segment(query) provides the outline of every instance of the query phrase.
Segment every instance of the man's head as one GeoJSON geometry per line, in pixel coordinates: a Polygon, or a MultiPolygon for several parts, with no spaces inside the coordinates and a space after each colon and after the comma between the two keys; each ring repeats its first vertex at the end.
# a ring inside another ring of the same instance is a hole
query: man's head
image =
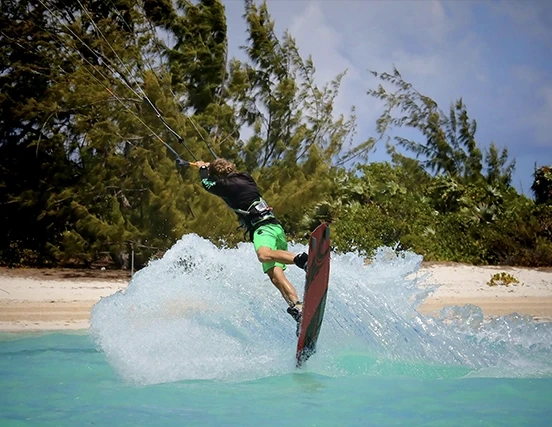
{"type": "Polygon", "coordinates": [[[209,175],[214,178],[217,179],[225,177],[229,174],[233,172],[237,172],[235,165],[231,162],[223,158],[219,158],[209,163],[209,175]]]}

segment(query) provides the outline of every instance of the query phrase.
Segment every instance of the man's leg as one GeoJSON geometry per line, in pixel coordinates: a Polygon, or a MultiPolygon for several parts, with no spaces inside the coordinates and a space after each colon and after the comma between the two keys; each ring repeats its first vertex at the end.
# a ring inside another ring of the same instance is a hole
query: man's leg
{"type": "Polygon", "coordinates": [[[297,292],[293,285],[289,282],[284,273],[282,268],[278,266],[275,266],[266,271],[267,274],[273,283],[279,290],[289,306],[287,311],[293,318],[297,322],[296,335],[299,336],[302,317],[302,304],[298,299],[297,292]]]}
{"type": "Polygon", "coordinates": [[[254,244],[258,259],[263,265],[263,270],[269,277],[274,286],[279,290],[281,294],[288,304],[287,312],[299,323],[301,319],[302,307],[295,288],[286,277],[284,273],[287,264],[294,263],[300,267],[305,268],[308,255],[304,253],[296,256],[287,250],[288,246],[283,229],[280,225],[274,225],[270,224],[259,228],[254,235],[254,244]]]}
{"type": "Polygon", "coordinates": [[[261,263],[272,262],[279,262],[283,264],[293,264],[294,262],[295,254],[291,252],[284,250],[277,249],[275,250],[270,248],[266,246],[261,246],[263,247],[259,247],[256,253],[258,258],[261,263]]]}
{"type": "Polygon", "coordinates": [[[274,286],[278,289],[290,307],[292,307],[299,302],[299,299],[295,288],[289,281],[285,275],[282,268],[278,266],[275,266],[266,271],[266,273],[269,277],[274,286]]]}
{"type": "Polygon", "coordinates": [[[284,264],[295,264],[302,269],[306,269],[306,265],[308,257],[306,253],[302,253],[297,255],[291,252],[284,250],[276,249],[272,249],[266,246],[261,246],[256,251],[258,259],[261,263],[278,262],[284,264]]]}

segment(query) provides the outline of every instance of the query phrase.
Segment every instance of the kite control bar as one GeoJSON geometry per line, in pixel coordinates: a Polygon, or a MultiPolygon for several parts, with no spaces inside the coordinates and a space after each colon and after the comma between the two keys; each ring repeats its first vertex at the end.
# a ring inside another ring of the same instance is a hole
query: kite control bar
{"type": "Polygon", "coordinates": [[[196,162],[191,162],[184,160],[179,157],[176,160],[176,162],[177,166],[182,167],[188,167],[190,166],[199,167],[198,163],[196,162]]]}

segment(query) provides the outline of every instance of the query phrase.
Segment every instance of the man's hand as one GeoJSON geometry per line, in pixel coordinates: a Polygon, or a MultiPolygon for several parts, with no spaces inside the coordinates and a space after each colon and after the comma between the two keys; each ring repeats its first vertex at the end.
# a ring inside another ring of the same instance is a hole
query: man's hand
{"type": "Polygon", "coordinates": [[[209,167],[210,163],[208,162],[200,161],[198,161],[194,163],[194,165],[200,168],[204,166],[207,167],[209,167]]]}

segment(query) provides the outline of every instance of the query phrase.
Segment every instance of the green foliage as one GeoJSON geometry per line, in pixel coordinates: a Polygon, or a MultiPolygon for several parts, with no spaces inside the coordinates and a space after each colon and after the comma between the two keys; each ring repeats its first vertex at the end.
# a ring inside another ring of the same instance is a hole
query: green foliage
{"type": "Polygon", "coordinates": [[[491,278],[487,284],[489,286],[505,286],[507,287],[511,285],[515,285],[519,284],[519,280],[514,277],[514,276],[510,274],[505,272],[500,272],[502,273],[497,273],[491,276],[491,278]]]}
{"type": "Polygon", "coordinates": [[[266,3],[245,2],[244,15],[248,36],[245,60],[227,59],[227,30],[223,3],[219,0],[74,1],[41,3],[34,0],[5,0],[0,15],[0,56],[3,65],[0,80],[0,263],[7,265],[89,265],[108,258],[114,266],[124,267],[132,250],[141,264],[163,252],[185,233],[196,233],[221,245],[234,245],[248,238],[237,226],[236,216],[220,199],[203,191],[195,169],[175,169],[173,150],[186,160],[207,160],[216,155],[230,159],[241,169],[250,171],[291,238],[302,241],[322,220],[331,222],[334,249],[342,251],[356,250],[368,256],[381,245],[413,250],[429,260],[447,260],[485,264],[552,265],[552,215],[549,167],[536,170],[533,188],[537,203],[516,193],[510,184],[514,163],[492,143],[485,152],[476,141],[476,124],[460,99],[444,114],[432,99],[417,92],[397,71],[375,75],[396,90],[390,93],[381,86],[368,94],[385,102],[385,111],[377,121],[378,135],[350,148],[357,127],[354,107],[348,116],[335,116],[334,107],[344,73],[319,86],[312,58],[302,58],[290,33],[278,37],[266,3]],[[392,163],[351,164],[367,160],[372,147],[392,130],[396,131],[395,143],[386,145],[392,163]],[[411,141],[397,133],[404,127],[418,130],[421,137],[411,141]]]}
{"type": "Polygon", "coordinates": [[[541,204],[552,204],[552,167],[544,166],[540,168],[535,170],[534,175],[534,180],[531,189],[533,192],[535,197],[536,203],[541,204]]]}
{"type": "Polygon", "coordinates": [[[427,231],[431,227],[433,211],[427,204],[422,202],[423,195],[416,190],[415,183],[409,180],[405,169],[386,163],[373,163],[369,165],[359,166],[356,171],[336,170],[332,176],[333,184],[327,198],[315,205],[310,214],[306,215],[301,222],[302,226],[312,225],[310,218],[319,218],[333,222],[333,245],[339,250],[345,251],[354,250],[369,255],[380,245],[393,246],[399,243],[401,248],[423,248],[431,233],[427,231]]]}
{"type": "MultiPolygon", "coordinates": [[[[215,0],[202,0],[196,3],[188,0],[181,0],[177,2],[184,14],[168,22],[167,29],[169,29],[176,39],[173,47],[167,50],[173,86],[177,92],[186,93],[186,105],[199,113],[204,112],[210,104],[217,102],[217,96],[220,92],[226,75],[226,54],[227,50],[226,19],[222,2],[215,0]]],[[[171,15],[177,15],[173,10],[171,15]]]]}
{"type": "Polygon", "coordinates": [[[519,198],[511,201],[509,207],[494,225],[486,231],[486,245],[489,251],[493,256],[489,261],[490,263],[514,265],[539,266],[552,266],[552,209],[548,206],[535,206],[533,202],[526,198],[519,198]]]}
{"type": "MultiPolygon", "coordinates": [[[[143,81],[145,89],[161,86],[151,82],[142,68],[149,55],[153,33],[148,34],[148,25],[128,4],[121,2],[106,8],[97,2],[66,3],[44,9],[29,2],[7,2],[8,8],[1,13],[7,25],[23,25],[31,30],[28,35],[8,28],[4,52],[11,58],[20,51],[24,60],[14,62],[2,75],[4,87],[16,87],[19,94],[23,86],[18,80],[21,69],[34,69],[31,75],[39,75],[41,79],[25,79],[34,93],[24,94],[19,104],[13,104],[13,96],[2,99],[2,118],[18,113],[22,118],[5,123],[0,149],[3,158],[11,159],[11,168],[1,168],[2,195],[1,204],[10,207],[2,212],[7,225],[5,242],[18,242],[19,253],[31,249],[41,254],[39,263],[89,263],[101,256],[109,255],[117,266],[130,249],[153,251],[166,246],[182,229],[185,216],[173,206],[186,196],[177,191],[180,179],[164,148],[150,133],[162,127],[156,117],[139,116],[141,101],[136,83],[143,81]],[[157,166],[144,169],[150,162],[157,166]],[[25,227],[14,227],[23,221],[25,227]]],[[[13,245],[0,248],[5,263],[16,261],[20,257],[13,245]]]]}

